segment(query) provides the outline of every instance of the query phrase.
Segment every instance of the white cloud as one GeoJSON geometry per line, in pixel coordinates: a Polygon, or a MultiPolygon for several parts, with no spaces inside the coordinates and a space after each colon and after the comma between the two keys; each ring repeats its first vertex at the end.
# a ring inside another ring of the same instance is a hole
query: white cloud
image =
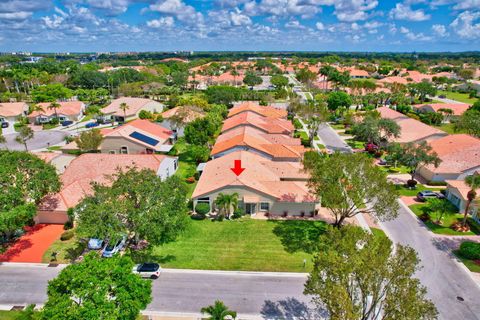
{"type": "Polygon", "coordinates": [[[230,20],[232,24],[232,25],[237,26],[247,25],[251,25],[252,23],[251,18],[244,14],[237,8],[235,11],[230,12],[230,20]]]}
{"type": "Polygon", "coordinates": [[[3,12],[5,13],[0,12],[0,19],[11,20],[24,20],[28,18],[33,14],[32,12],[20,11],[18,12],[3,12]]]}
{"type": "Polygon", "coordinates": [[[478,21],[480,18],[480,11],[476,12],[467,11],[460,13],[457,17],[450,25],[452,27],[456,34],[465,39],[475,39],[480,38],[480,22],[478,21]]]}
{"type": "Polygon", "coordinates": [[[174,18],[170,16],[166,16],[168,17],[162,17],[158,19],[151,20],[146,23],[148,27],[155,28],[169,28],[173,26],[174,24],[174,18]]]}
{"type": "Polygon", "coordinates": [[[315,25],[317,30],[323,31],[324,29],[325,31],[325,27],[323,23],[321,22],[317,22],[315,25]]]}
{"type": "Polygon", "coordinates": [[[445,26],[440,24],[434,24],[436,25],[432,25],[432,31],[437,35],[441,37],[445,37],[449,35],[445,26]]]}
{"type": "Polygon", "coordinates": [[[408,5],[403,4],[401,3],[397,3],[395,7],[390,12],[390,18],[398,20],[419,21],[423,21],[431,19],[431,15],[424,12],[425,11],[420,9],[418,10],[414,10],[408,5]]]}
{"type": "Polygon", "coordinates": [[[165,14],[169,14],[175,16],[179,20],[187,24],[194,25],[203,25],[203,17],[202,13],[196,11],[194,7],[186,4],[181,0],[163,0],[149,6],[149,10],[159,12],[165,14]]]}
{"type": "Polygon", "coordinates": [[[295,29],[305,29],[305,25],[304,27],[298,20],[290,20],[292,21],[288,21],[285,25],[286,28],[295,29]]]}
{"type": "Polygon", "coordinates": [[[432,37],[424,35],[423,33],[417,33],[417,34],[409,30],[408,28],[401,26],[399,30],[400,32],[400,33],[404,34],[407,39],[414,41],[428,41],[432,40],[432,37]]]}

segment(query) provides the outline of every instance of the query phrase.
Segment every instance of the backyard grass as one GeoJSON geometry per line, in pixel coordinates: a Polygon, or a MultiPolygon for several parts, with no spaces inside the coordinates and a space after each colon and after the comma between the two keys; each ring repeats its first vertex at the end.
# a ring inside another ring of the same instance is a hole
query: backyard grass
{"type": "Polygon", "coordinates": [[[440,191],[446,188],[429,188],[421,184],[417,184],[415,189],[410,189],[404,185],[396,185],[396,188],[401,196],[416,196],[418,192],[425,191],[423,190],[440,191]]]}
{"type": "Polygon", "coordinates": [[[341,124],[330,124],[331,127],[335,130],[343,130],[345,129],[345,125],[341,124]]]}
{"type": "Polygon", "coordinates": [[[434,126],[434,127],[443,131],[449,134],[455,134],[466,133],[466,131],[465,130],[461,130],[455,131],[454,128],[454,124],[450,123],[445,123],[438,126],[434,126]]]}
{"type": "Polygon", "coordinates": [[[476,261],[464,258],[460,255],[458,250],[454,250],[453,252],[458,259],[472,272],[475,272],[480,273],[480,261],[476,261]]]}
{"type": "Polygon", "coordinates": [[[410,172],[410,170],[408,167],[401,165],[397,165],[397,167],[394,167],[390,165],[386,165],[384,166],[379,166],[380,170],[389,174],[406,174],[410,172]]]}
{"type": "MultiPolygon", "coordinates": [[[[424,223],[433,233],[447,235],[474,235],[480,233],[480,226],[476,222],[471,219],[468,220],[468,222],[471,227],[471,231],[467,232],[459,232],[454,230],[450,228],[453,224],[462,220],[464,215],[457,212],[453,210],[443,216],[442,222],[441,226],[433,222],[436,218],[436,213],[430,213],[431,218],[432,219],[428,221],[424,221],[424,223]]],[[[424,213],[429,211],[427,202],[423,204],[415,204],[408,207],[419,217],[424,213]]]]}
{"type": "Polygon", "coordinates": [[[87,243],[80,242],[78,238],[75,236],[67,241],[58,240],[53,243],[44,254],[42,258],[42,262],[45,263],[55,262],[60,263],[72,263],[85,249],[87,243]],[[53,251],[57,253],[56,261],[52,261],[52,255],[53,251]]]}
{"type": "Polygon", "coordinates": [[[450,99],[465,103],[472,104],[478,100],[475,98],[469,98],[469,94],[456,92],[446,91],[439,90],[438,92],[437,90],[437,96],[443,95],[446,96],[447,99],[450,99]]]}
{"type": "Polygon", "coordinates": [[[197,221],[192,220],[187,229],[175,242],[156,247],[151,252],[151,260],[161,263],[163,267],[187,269],[227,270],[269,271],[300,272],[308,271],[312,268],[311,261],[312,256],[310,251],[318,236],[325,231],[326,223],[321,221],[272,221],[256,220],[246,217],[240,220],[217,222],[213,222],[209,220],[197,221]],[[303,259],[307,259],[307,267],[303,267],[303,259]]]}
{"type": "Polygon", "coordinates": [[[346,139],[345,141],[351,148],[356,149],[364,149],[365,147],[365,143],[361,141],[354,140],[353,138],[349,139],[346,139]]]}
{"type": "MultiPolygon", "coordinates": [[[[170,151],[169,155],[178,156],[179,160],[179,166],[175,174],[177,176],[184,180],[195,175],[196,171],[197,163],[193,159],[191,155],[189,150],[188,145],[185,141],[184,138],[180,138],[175,144],[174,148],[170,151]]],[[[187,197],[191,198],[197,182],[192,183],[187,183],[188,191],[187,197]]]]}

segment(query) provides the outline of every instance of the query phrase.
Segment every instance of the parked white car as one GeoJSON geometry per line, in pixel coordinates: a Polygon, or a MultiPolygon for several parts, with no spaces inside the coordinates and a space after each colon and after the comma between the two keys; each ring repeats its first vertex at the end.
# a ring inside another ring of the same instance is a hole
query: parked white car
{"type": "Polygon", "coordinates": [[[142,277],[145,278],[156,279],[160,276],[161,269],[160,265],[156,263],[145,263],[141,264],[138,264],[133,267],[132,272],[138,274],[142,277]]]}
{"type": "Polygon", "coordinates": [[[122,236],[122,238],[116,242],[109,241],[109,242],[105,248],[104,248],[102,253],[102,257],[111,257],[115,254],[120,252],[125,246],[127,237],[126,236],[122,236]]]}

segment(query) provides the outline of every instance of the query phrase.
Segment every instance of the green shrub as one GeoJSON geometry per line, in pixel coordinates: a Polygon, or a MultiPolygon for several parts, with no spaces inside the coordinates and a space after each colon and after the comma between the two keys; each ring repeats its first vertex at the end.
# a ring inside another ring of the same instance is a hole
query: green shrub
{"type": "Polygon", "coordinates": [[[459,254],[463,257],[467,259],[474,260],[479,260],[480,258],[480,243],[468,241],[465,241],[460,245],[459,254]]]}
{"type": "Polygon", "coordinates": [[[234,212],[233,213],[232,218],[234,219],[238,219],[244,216],[245,214],[245,210],[244,212],[243,208],[236,208],[234,212]]]}
{"type": "Polygon", "coordinates": [[[311,147],[310,141],[307,139],[301,139],[301,144],[305,147],[311,147]]]}
{"type": "Polygon", "coordinates": [[[302,129],[303,127],[299,120],[295,118],[294,120],[293,118],[293,124],[295,129],[302,129]]]}
{"type": "Polygon", "coordinates": [[[195,212],[198,214],[205,215],[210,212],[210,205],[207,203],[197,203],[197,205],[195,207],[195,212]]]}
{"type": "Polygon", "coordinates": [[[69,230],[73,228],[73,221],[69,220],[70,221],[66,221],[64,224],[64,230],[69,230]]]}
{"type": "Polygon", "coordinates": [[[74,231],[75,230],[71,229],[69,230],[68,230],[62,233],[62,234],[60,238],[61,241],[64,241],[72,239],[74,235],[74,231]]]}

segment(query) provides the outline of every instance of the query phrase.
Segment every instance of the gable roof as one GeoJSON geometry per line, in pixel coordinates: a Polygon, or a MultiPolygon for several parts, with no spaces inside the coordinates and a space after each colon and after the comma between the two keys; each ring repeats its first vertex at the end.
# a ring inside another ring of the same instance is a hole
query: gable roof
{"type": "Polygon", "coordinates": [[[60,115],[79,115],[85,106],[84,102],[78,101],[68,101],[64,102],[56,102],[61,106],[56,109],[50,108],[51,102],[38,103],[37,105],[41,107],[44,110],[37,110],[32,112],[28,117],[35,117],[44,115],[45,116],[51,116],[55,114],[55,112],[60,115]]]}
{"type": "Polygon", "coordinates": [[[397,76],[391,76],[378,80],[378,83],[395,83],[406,84],[408,83],[407,79],[397,76]]]}
{"type": "Polygon", "coordinates": [[[184,121],[187,123],[191,122],[195,120],[204,116],[205,115],[201,112],[187,106],[178,106],[164,112],[161,114],[164,119],[168,119],[177,115],[178,114],[184,113],[185,116],[184,121]]]}
{"type": "Polygon", "coordinates": [[[401,130],[400,136],[398,138],[394,138],[393,141],[401,143],[416,142],[424,140],[435,139],[435,138],[447,135],[445,132],[425,124],[420,121],[411,118],[401,113],[387,107],[382,107],[375,109],[380,113],[381,117],[386,119],[390,119],[394,121],[400,126],[401,130]]]}
{"type": "Polygon", "coordinates": [[[439,110],[444,109],[449,109],[453,111],[453,115],[459,116],[461,115],[470,108],[470,104],[458,103],[428,103],[426,104],[422,104],[414,105],[413,107],[417,109],[424,109],[429,107],[435,112],[439,112],[439,110]]]}
{"type": "Polygon", "coordinates": [[[168,157],[161,155],[154,154],[150,155],[114,154],[89,153],[81,155],[72,161],[61,176],[62,188],[59,193],[45,197],[39,206],[39,210],[46,211],[66,211],[67,209],[76,205],[86,196],[91,195],[93,191],[91,184],[93,182],[110,185],[111,183],[107,177],[108,176],[116,173],[119,168],[125,170],[130,167],[136,167],[139,169],[149,169],[157,172],[163,160],[168,157]]]}
{"type": "MultiPolygon", "coordinates": [[[[471,189],[465,182],[464,180],[447,180],[445,181],[447,184],[447,188],[451,187],[452,188],[456,189],[462,197],[462,199],[466,202],[468,193],[471,189]]],[[[476,190],[478,194],[479,191],[480,192],[480,188],[476,190]]]]}
{"type": "Polygon", "coordinates": [[[22,115],[25,111],[28,111],[28,105],[24,102],[19,102],[7,103],[4,102],[0,103],[0,116],[7,117],[14,117],[22,115]]]}
{"type": "Polygon", "coordinates": [[[271,106],[259,106],[257,102],[248,101],[237,105],[230,109],[228,116],[229,117],[245,112],[250,111],[265,117],[280,118],[286,118],[288,114],[286,110],[275,108],[271,106]]]}
{"type": "Polygon", "coordinates": [[[267,118],[259,115],[250,111],[235,115],[225,120],[222,128],[222,132],[232,129],[239,126],[247,126],[247,125],[255,127],[267,133],[274,133],[291,134],[294,130],[293,124],[289,121],[284,119],[271,118],[267,118]]]}
{"type": "MultiPolygon", "coordinates": [[[[123,103],[127,104],[129,108],[125,111],[127,117],[136,115],[140,110],[150,103],[156,103],[160,105],[160,103],[153,100],[144,98],[126,97],[122,97],[112,101],[109,105],[102,109],[103,114],[113,114],[119,116],[124,116],[124,111],[120,109],[120,105],[123,103]]],[[[160,111],[162,110],[157,110],[160,111]]]]}
{"type": "Polygon", "coordinates": [[[204,196],[221,189],[231,187],[245,187],[267,195],[280,201],[297,202],[315,202],[314,198],[310,193],[307,186],[307,180],[308,176],[303,170],[301,163],[297,162],[276,162],[247,151],[238,151],[210,161],[206,164],[202,174],[191,198],[196,198],[204,196]],[[235,160],[242,160],[242,166],[246,168],[241,175],[237,176],[229,169],[233,167],[235,160]]]}

